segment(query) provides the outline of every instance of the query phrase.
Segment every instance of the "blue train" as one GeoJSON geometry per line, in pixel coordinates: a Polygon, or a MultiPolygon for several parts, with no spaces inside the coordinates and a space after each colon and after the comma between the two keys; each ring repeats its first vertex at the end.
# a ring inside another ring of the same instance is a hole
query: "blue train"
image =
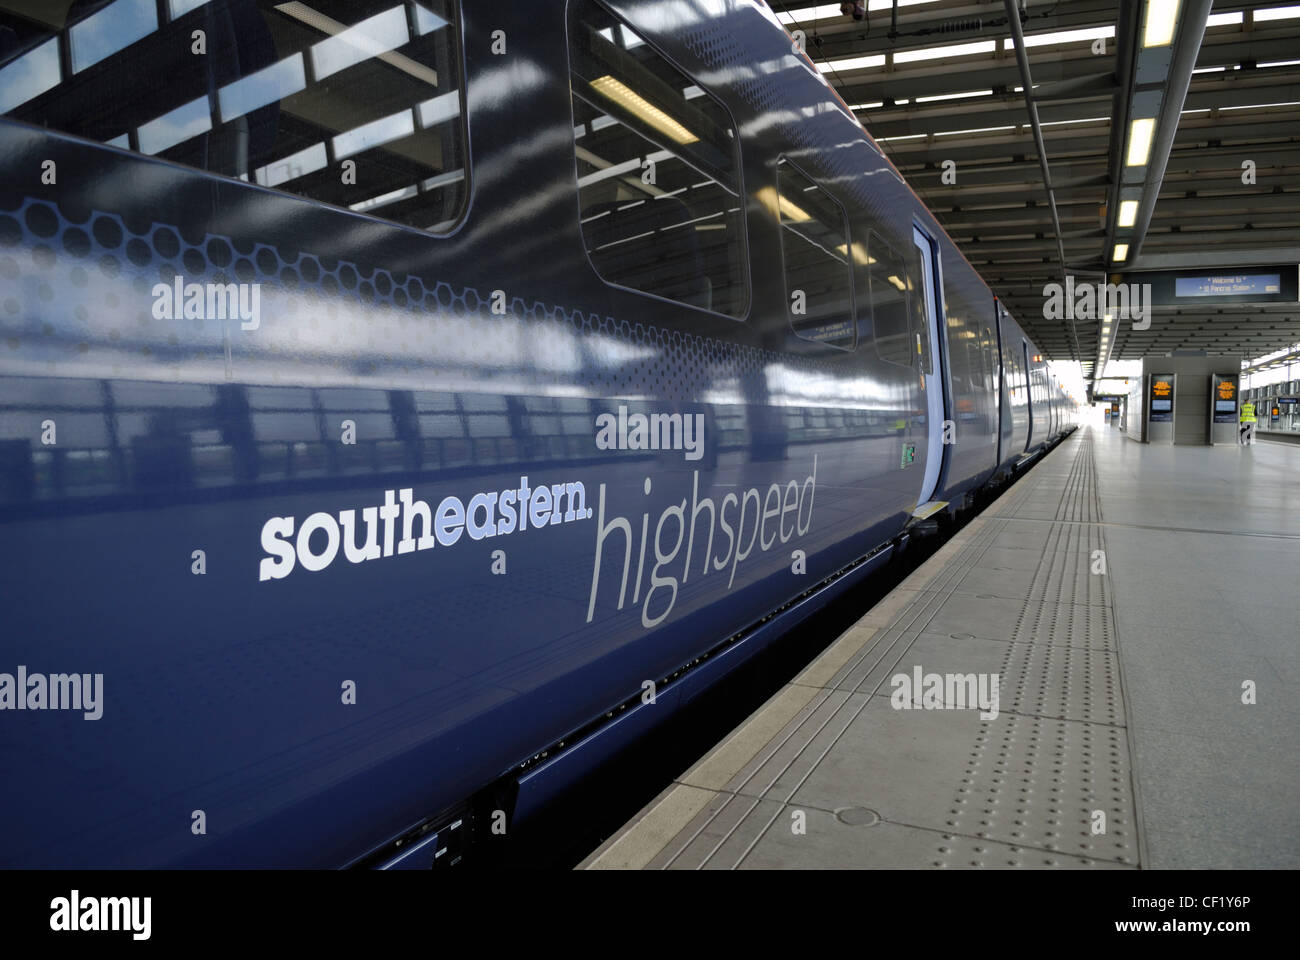
{"type": "Polygon", "coordinates": [[[0,0],[0,638],[0,737],[7,785],[0,800],[0,862],[8,866],[255,865],[428,867],[454,863],[479,838],[522,829],[545,804],[799,620],[891,559],[920,517],[942,517],[1013,474],[1073,428],[1074,406],[1018,326],[763,3],[752,0],[591,0],[463,5],[454,0],[96,0],[44,5],[0,0]]]}

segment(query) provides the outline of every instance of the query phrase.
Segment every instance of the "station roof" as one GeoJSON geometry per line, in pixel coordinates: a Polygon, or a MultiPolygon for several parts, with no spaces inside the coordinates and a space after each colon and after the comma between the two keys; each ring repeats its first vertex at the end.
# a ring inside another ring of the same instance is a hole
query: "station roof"
{"type": "Polygon", "coordinates": [[[788,30],[803,29],[809,56],[1049,359],[1081,361],[1086,378],[1098,363],[1190,349],[1257,357],[1300,341],[1300,309],[1296,305],[1220,304],[1155,308],[1147,330],[1121,322],[1103,345],[1100,321],[1044,319],[1044,287],[1069,275],[1093,284],[1124,270],[1224,269],[1300,262],[1300,5],[1244,0],[1180,0],[1179,18],[1206,17],[1204,33],[1181,28],[1153,69],[1143,30],[1147,0],[1020,1],[1022,31],[1060,229],[1058,242],[1005,0],[898,0],[869,0],[867,19],[856,22],[833,4],[770,0],[788,30]],[[1121,121],[1148,111],[1135,97],[1161,89],[1150,171],[1136,194],[1123,163],[1130,124],[1121,121]],[[1141,237],[1119,227],[1121,198],[1141,196],[1145,185],[1141,237]],[[1133,255],[1118,263],[1115,245],[1129,239],[1133,255]],[[945,161],[955,162],[955,183],[944,183],[945,161]],[[1163,151],[1168,159],[1162,177],[1155,161],[1163,151]],[[1162,152],[1159,134],[1168,126],[1168,145],[1162,152]]]}

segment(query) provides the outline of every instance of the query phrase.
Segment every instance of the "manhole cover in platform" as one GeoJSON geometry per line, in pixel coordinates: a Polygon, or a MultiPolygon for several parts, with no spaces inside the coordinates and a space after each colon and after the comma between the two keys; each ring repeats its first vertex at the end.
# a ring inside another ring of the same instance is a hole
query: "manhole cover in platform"
{"type": "Polygon", "coordinates": [[[867,808],[859,807],[849,807],[836,810],[835,815],[842,823],[852,826],[874,826],[880,822],[879,814],[867,808]]]}

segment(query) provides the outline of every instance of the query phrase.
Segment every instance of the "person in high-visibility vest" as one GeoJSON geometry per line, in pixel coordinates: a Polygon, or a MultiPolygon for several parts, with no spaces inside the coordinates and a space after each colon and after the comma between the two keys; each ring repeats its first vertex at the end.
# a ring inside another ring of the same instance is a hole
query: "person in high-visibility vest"
{"type": "Polygon", "coordinates": [[[1252,445],[1256,441],[1254,436],[1256,423],[1255,405],[1250,401],[1244,401],[1240,407],[1240,427],[1239,440],[1241,445],[1252,445]]]}

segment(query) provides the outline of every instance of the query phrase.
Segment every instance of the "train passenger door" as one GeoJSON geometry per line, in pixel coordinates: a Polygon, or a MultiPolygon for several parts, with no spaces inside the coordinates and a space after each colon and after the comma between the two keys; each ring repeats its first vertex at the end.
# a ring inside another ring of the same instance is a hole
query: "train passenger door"
{"type": "Polygon", "coordinates": [[[1006,382],[1002,316],[1004,311],[1000,302],[995,298],[995,309],[993,341],[993,387],[996,409],[994,420],[996,432],[996,443],[995,466],[1000,466],[1003,461],[1004,449],[1004,433],[1010,421],[1009,404],[1004,393],[1006,382]]]}
{"type": "Polygon", "coordinates": [[[1026,445],[1026,450],[1030,449],[1030,446],[1034,439],[1034,418],[1036,413],[1035,409],[1036,405],[1033,386],[1033,372],[1028,351],[1027,341],[1022,339],[1022,353],[1024,364],[1024,380],[1026,391],[1027,416],[1028,422],[1026,445]]]}
{"type": "Polygon", "coordinates": [[[926,402],[927,443],[926,448],[925,470],[918,499],[918,510],[936,495],[945,451],[943,442],[944,402],[941,364],[944,353],[941,346],[938,310],[936,275],[934,263],[934,247],[929,237],[918,228],[914,227],[913,242],[918,249],[922,266],[922,317],[929,339],[930,349],[922,351],[923,366],[922,373],[926,402]]]}

